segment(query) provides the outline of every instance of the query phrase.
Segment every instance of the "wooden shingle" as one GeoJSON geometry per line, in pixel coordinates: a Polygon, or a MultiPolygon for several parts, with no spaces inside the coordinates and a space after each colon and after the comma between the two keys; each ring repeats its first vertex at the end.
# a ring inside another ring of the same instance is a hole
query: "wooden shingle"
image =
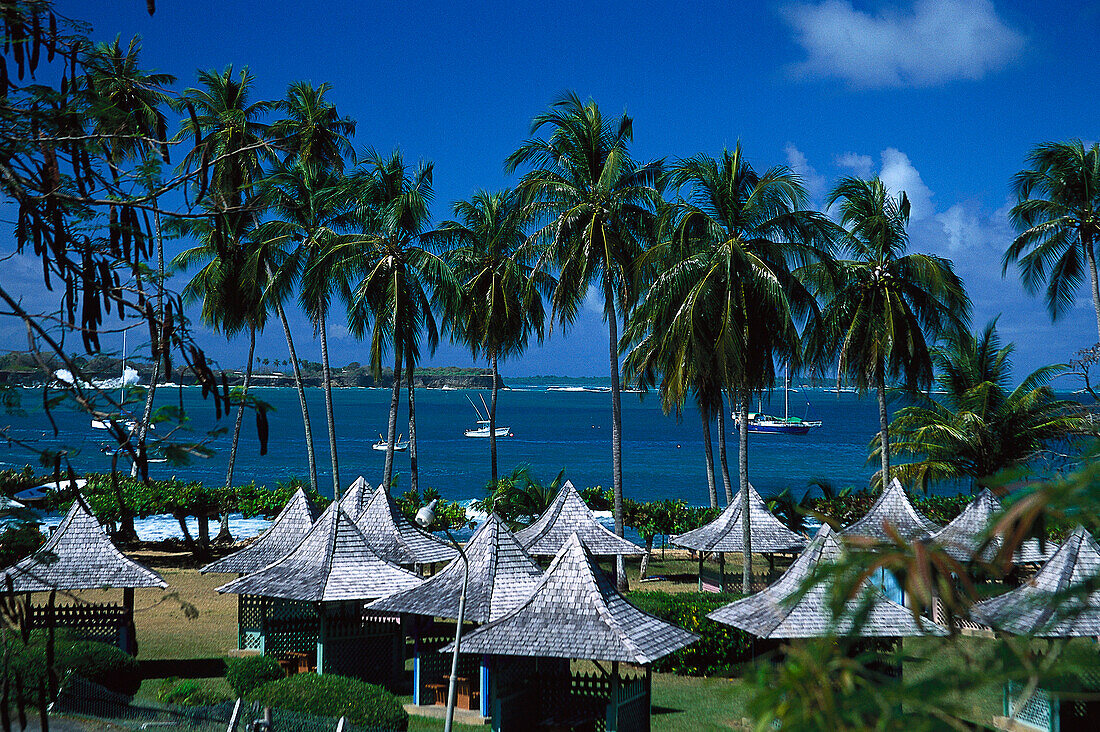
{"type": "MultiPolygon", "coordinates": [[[[705,525],[680,535],[670,537],[669,542],[676,546],[706,552],[743,552],[742,498],[739,490],[734,498],[716,519],[705,525]]],[[[790,530],[770,512],[758,493],[750,483],[749,490],[751,549],[758,553],[775,553],[801,550],[806,544],[806,538],[790,530]]]]}
{"type": "Polygon", "coordinates": [[[566,481],[553,502],[536,522],[516,533],[517,538],[529,554],[536,556],[555,556],[573,533],[578,534],[590,552],[598,556],[639,556],[646,553],[643,548],[617,535],[600,524],[570,481],[566,481]]]}
{"type": "Polygon", "coordinates": [[[456,550],[447,543],[416,526],[405,517],[385,487],[379,487],[372,494],[365,508],[356,520],[356,524],[377,555],[392,563],[402,565],[426,564],[450,560],[457,556],[456,550]]]}
{"type": "MultiPolygon", "coordinates": [[[[1001,504],[987,487],[954,519],[931,537],[931,542],[940,546],[948,555],[961,562],[971,562],[977,560],[988,562],[994,559],[1003,544],[1003,537],[999,535],[989,537],[988,533],[996,515],[1002,510],[1001,504]]],[[[1016,564],[1039,564],[1048,560],[1057,549],[1053,542],[1042,543],[1035,539],[1027,539],[1013,552],[1012,561],[1016,564]]]]}
{"type": "Polygon", "coordinates": [[[340,500],[341,508],[354,520],[358,519],[369,502],[373,494],[373,489],[363,476],[359,476],[356,480],[351,483],[345,491],[340,500]]]}
{"type": "Polygon", "coordinates": [[[888,485],[865,516],[844,529],[841,533],[845,536],[853,537],[857,536],[866,537],[882,542],[892,541],[884,526],[889,525],[906,541],[916,541],[926,539],[939,530],[940,526],[924,517],[913,507],[904,488],[895,477],[888,485]]]}
{"type": "Polygon", "coordinates": [[[299,488],[276,517],[266,531],[248,546],[202,568],[199,572],[236,573],[247,574],[258,570],[278,560],[293,550],[309,531],[320,512],[307,496],[303,488],[299,488]]]}
{"type": "Polygon", "coordinates": [[[97,519],[87,510],[85,500],[81,497],[74,501],[64,519],[44,545],[33,554],[4,570],[4,575],[11,578],[16,592],[22,593],[58,590],[76,590],[106,588],[164,588],[168,585],[157,573],[140,565],[123,555],[112,542],[97,519]]]}

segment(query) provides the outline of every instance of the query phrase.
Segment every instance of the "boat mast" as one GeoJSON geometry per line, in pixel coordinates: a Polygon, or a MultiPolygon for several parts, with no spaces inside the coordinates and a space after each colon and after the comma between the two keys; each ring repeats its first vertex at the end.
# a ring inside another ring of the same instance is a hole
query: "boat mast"
{"type": "Polygon", "coordinates": [[[784,410],[784,422],[789,421],[789,385],[790,381],[789,368],[789,361],[785,369],[785,373],[784,410]]]}

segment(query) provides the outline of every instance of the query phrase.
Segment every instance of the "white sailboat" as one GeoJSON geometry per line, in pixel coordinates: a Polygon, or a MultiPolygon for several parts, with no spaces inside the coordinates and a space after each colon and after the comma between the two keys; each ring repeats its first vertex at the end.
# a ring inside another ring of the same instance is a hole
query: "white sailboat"
{"type": "MultiPolygon", "coordinates": [[[[125,390],[128,381],[137,384],[137,371],[130,369],[131,375],[126,367],[126,333],[123,331],[123,342],[121,372],[118,382],[120,391],[119,404],[123,404],[125,400],[125,390]]],[[[124,413],[114,421],[124,426],[128,431],[132,432],[138,428],[138,421],[132,416],[124,413]]],[[[101,419],[91,418],[91,427],[95,429],[108,430],[111,426],[111,419],[101,419]]],[[[154,425],[150,424],[149,430],[155,429],[154,425]]]]}
{"type": "MultiPolygon", "coordinates": [[[[490,438],[490,421],[488,418],[489,408],[485,405],[483,395],[481,398],[485,411],[484,416],[467,394],[467,398],[470,402],[476,413],[478,418],[476,422],[478,426],[464,431],[465,437],[472,438],[490,438]]],[[[493,432],[497,438],[509,437],[513,436],[508,426],[497,426],[493,432]]]]}
{"type": "MultiPolygon", "coordinates": [[[[402,440],[403,435],[399,435],[395,442],[394,447],[394,452],[402,452],[407,451],[409,444],[408,440],[402,440]]],[[[372,449],[376,451],[386,452],[388,445],[387,440],[379,433],[379,440],[372,444],[372,449]]]]}
{"type": "MultiPolygon", "coordinates": [[[[824,423],[820,420],[812,421],[790,415],[789,402],[790,383],[789,370],[785,376],[784,391],[784,414],[782,418],[757,412],[747,414],[747,431],[751,433],[771,434],[806,435],[811,429],[822,427],[824,423]]],[[[735,423],[740,428],[738,415],[735,411],[732,415],[735,423]]]]}

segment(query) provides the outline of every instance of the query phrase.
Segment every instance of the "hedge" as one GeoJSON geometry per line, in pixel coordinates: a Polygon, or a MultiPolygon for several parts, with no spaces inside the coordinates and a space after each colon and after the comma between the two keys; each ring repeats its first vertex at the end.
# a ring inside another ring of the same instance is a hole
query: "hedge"
{"type": "Polygon", "coordinates": [[[269,682],[283,679],[286,675],[284,670],[275,658],[263,655],[229,659],[226,677],[227,682],[239,697],[247,697],[252,691],[269,682]]]}
{"type": "Polygon", "coordinates": [[[249,695],[249,699],[264,705],[301,713],[334,718],[344,717],[353,725],[374,729],[404,732],[408,727],[408,714],[393,694],[379,686],[337,675],[304,673],[264,684],[249,695]]]}
{"type": "Polygon", "coordinates": [[[157,692],[157,699],[163,703],[184,706],[213,706],[231,700],[230,696],[221,690],[212,688],[201,680],[170,678],[164,680],[160,685],[157,692]]]}
{"type": "Polygon", "coordinates": [[[750,634],[708,619],[706,615],[716,609],[740,598],[741,594],[639,592],[628,594],[629,600],[640,609],[700,636],[694,644],[656,661],[653,665],[654,670],[690,676],[719,676],[730,675],[738,664],[752,659],[754,639],[750,634]]]}
{"type": "MultiPolygon", "coordinates": [[[[58,631],[55,640],[54,667],[58,681],[69,672],[122,695],[133,696],[140,686],[142,678],[138,661],[112,645],[92,641],[72,640],[62,631],[58,631]]],[[[18,674],[25,687],[36,688],[46,682],[46,654],[44,635],[37,631],[31,635],[29,643],[25,645],[16,637],[9,637],[8,647],[12,657],[7,670],[13,681],[18,674]]]]}

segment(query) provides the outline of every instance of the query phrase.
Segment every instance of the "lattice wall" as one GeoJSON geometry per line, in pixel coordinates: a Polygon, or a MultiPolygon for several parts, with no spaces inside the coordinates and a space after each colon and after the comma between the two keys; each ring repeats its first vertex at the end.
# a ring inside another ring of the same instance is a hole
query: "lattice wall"
{"type": "MultiPolygon", "coordinates": [[[[129,652],[125,647],[132,624],[132,613],[126,606],[115,604],[78,604],[74,605],[57,605],[52,608],[52,616],[55,627],[66,628],[81,638],[115,645],[129,652]]],[[[44,628],[49,624],[51,609],[45,606],[30,606],[30,628],[44,628]]]]}
{"type": "Polygon", "coordinates": [[[1059,728],[1058,719],[1058,704],[1047,691],[1040,689],[1035,690],[1034,694],[1020,707],[1021,697],[1027,686],[1014,682],[1008,682],[1005,687],[1004,696],[1004,713],[1007,718],[1014,715],[1017,720],[1040,730],[1048,730],[1053,732],[1059,728]]]}
{"type": "Polygon", "coordinates": [[[353,616],[333,617],[325,616],[323,623],[323,636],[324,648],[322,673],[330,673],[348,676],[394,688],[399,681],[404,670],[404,639],[399,622],[393,622],[393,618],[363,622],[361,618],[353,616]]]}

